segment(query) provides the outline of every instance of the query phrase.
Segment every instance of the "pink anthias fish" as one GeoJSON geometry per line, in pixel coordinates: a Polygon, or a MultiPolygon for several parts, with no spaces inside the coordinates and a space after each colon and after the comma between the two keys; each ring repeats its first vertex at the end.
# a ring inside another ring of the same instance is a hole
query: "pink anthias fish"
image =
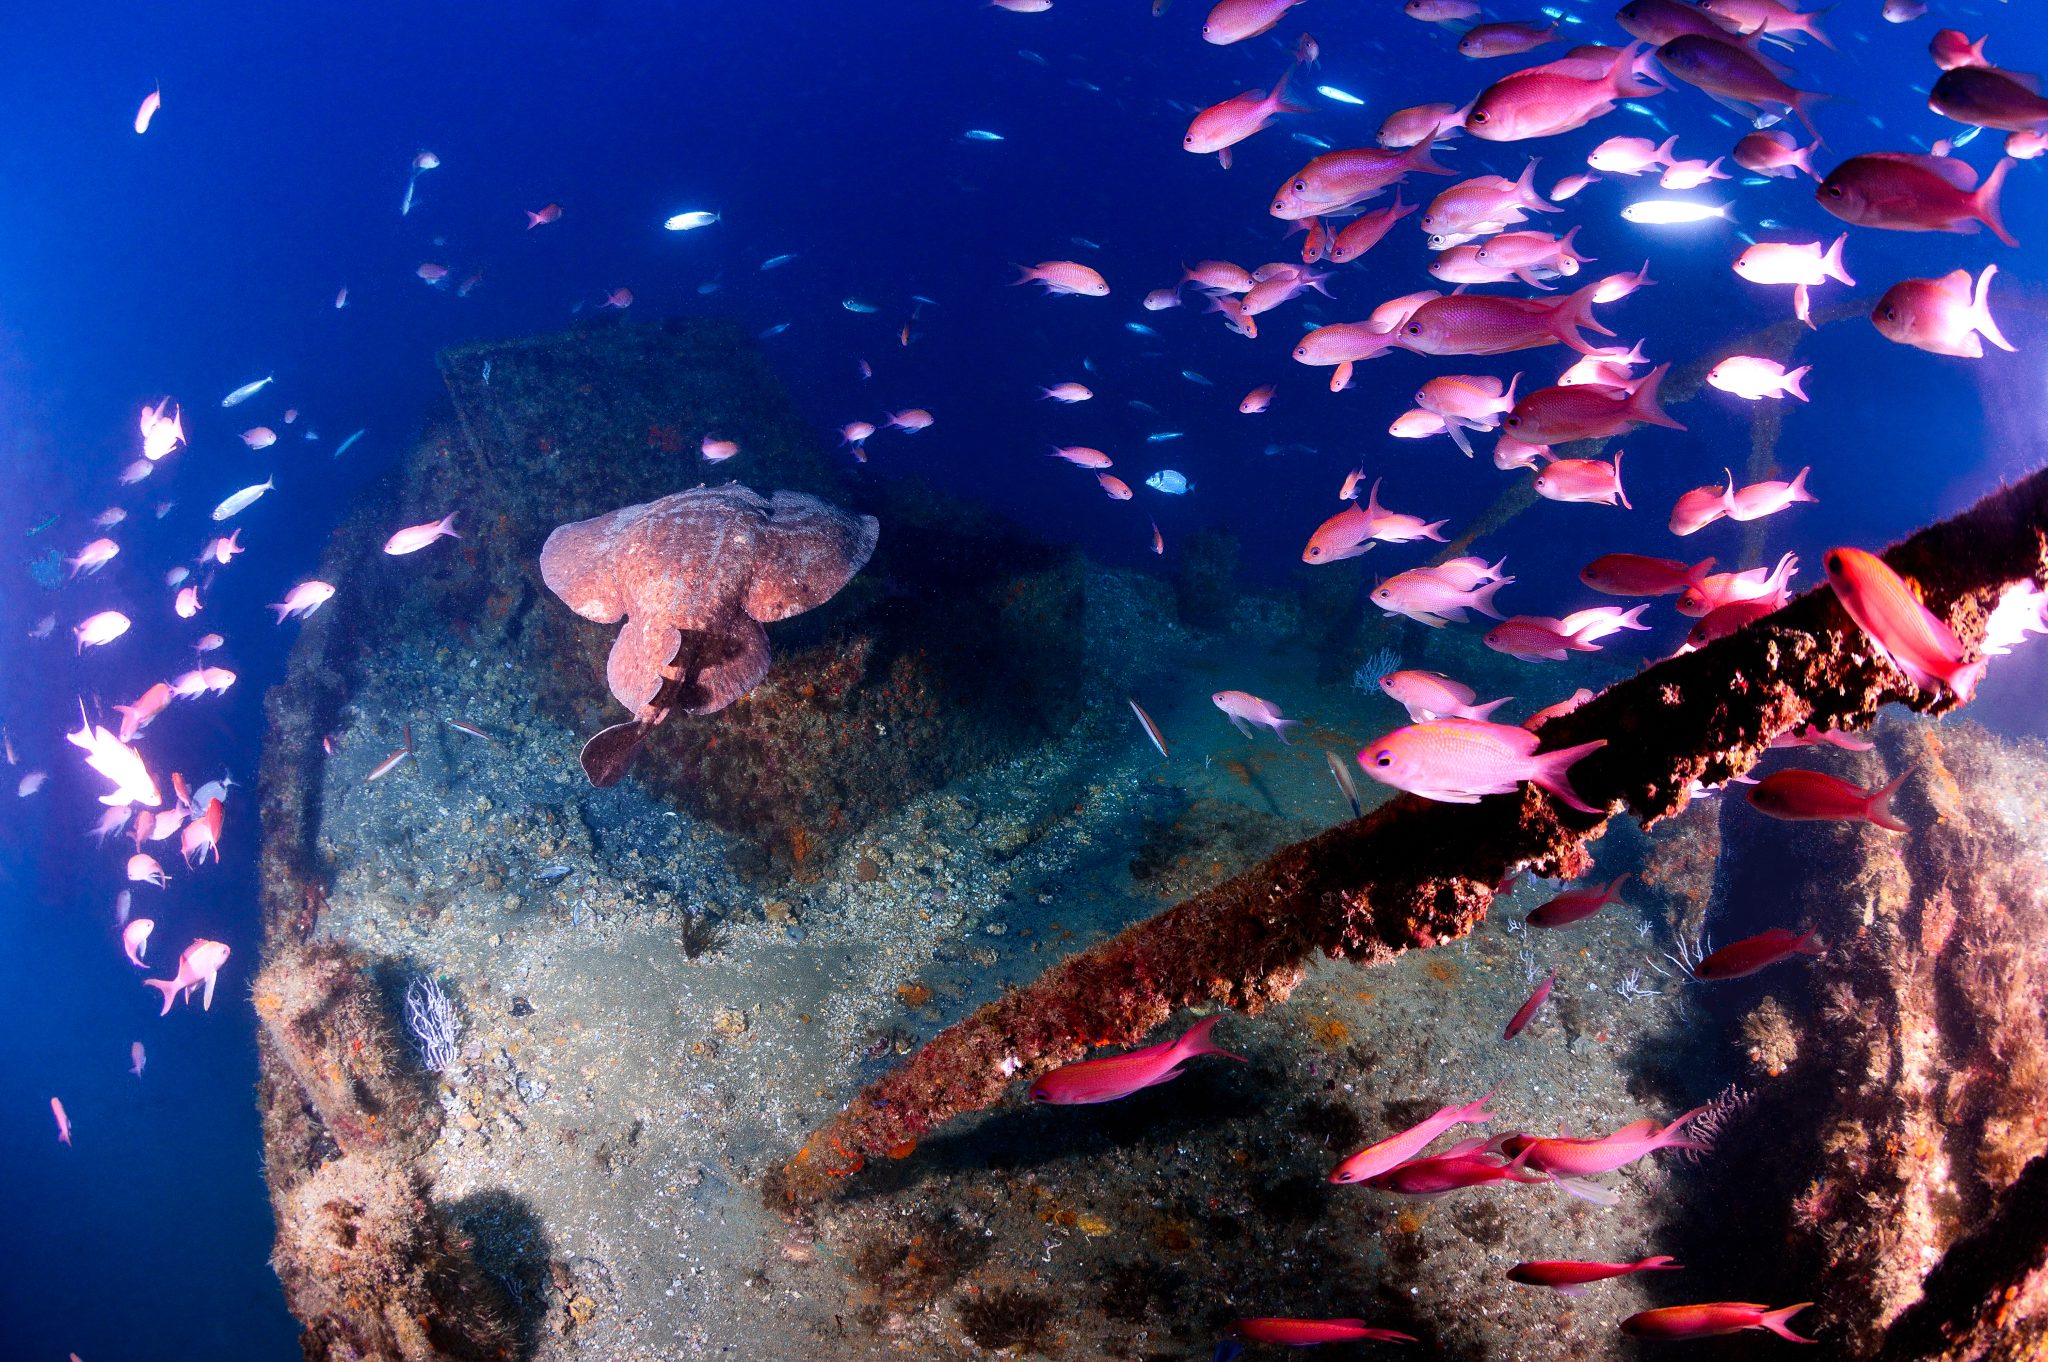
{"type": "Polygon", "coordinates": [[[1285,718],[1280,709],[1269,701],[1243,691],[1226,690],[1213,693],[1212,701],[1224,714],[1240,734],[1248,738],[1254,736],[1250,724],[1270,729],[1283,744],[1289,744],[1286,729],[1299,725],[1300,721],[1285,718]]]}
{"type": "Polygon", "coordinates": [[[1743,36],[1792,34],[1812,37],[1830,50],[1835,46],[1818,27],[1818,19],[1824,11],[1801,12],[1776,0],[1697,0],[1700,8],[1734,33],[1743,36]]]}
{"type": "Polygon", "coordinates": [[[1598,63],[1550,63],[1505,77],[1486,89],[1472,102],[1464,128],[1477,138],[1504,143],[1570,132],[1614,110],[1620,101],[1658,94],[1665,88],[1647,77],[1640,66],[1646,54],[1641,44],[1633,44],[1598,63]]]}
{"type": "Polygon", "coordinates": [[[1747,248],[1732,265],[1734,272],[1749,282],[1773,286],[1793,285],[1795,317],[1810,326],[1810,289],[1831,279],[1852,286],[1857,282],[1847,274],[1842,253],[1848,236],[1844,232],[1824,252],[1819,243],[1758,243],[1747,248]]]}
{"type": "Polygon", "coordinates": [[[1974,168],[1954,157],[1907,153],[1883,152],[1857,155],[1836,166],[1816,189],[1815,198],[1828,212],[1854,225],[1904,231],[1943,231],[1970,234],[1985,226],[2007,246],[2018,246],[2003,224],[1998,203],[2000,189],[2015,160],[2003,157],[1979,186],[1974,168]]]}
{"type": "Polygon", "coordinates": [[[1435,102],[1396,110],[1383,121],[1376,135],[1376,141],[1383,148],[1403,148],[1412,146],[1432,136],[1445,140],[1462,132],[1464,120],[1469,108],[1441,102],[1435,102]]]}
{"type": "Polygon", "coordinates": [[[1042,398],[1065,404],[1071,404],[1087,401],[1093,398],[1094,394],[1091,389],[1080,383],[1068,381],[1041,388],[1042,398]]]}
{"type": "Polygon", "coordinates": [[[1696,488],[1682,494],[1675,502],[1668,524],[1670,532],[1680,537],[1692,535],[1727,514],[1727,497],[1733,492],[1732,472],[1725,486],[1710,485],[1696,488]]]}
{"type": "Polygon", "coordinates": [[[1880,650],[1917,687],[1932,694],[1944,685],[1967,703],[1986,669],[1984,660],[1966,661],[1963,649],[1950,625],[1927,609],[1914,591],[1883,559],[1860,549],[1840,547],[1830,550],[1822,562],[1830,584],[1845,611],[1880,650]]]}
{"type": "Polygon", "coordinates": [[[707,463],[720,463],[736,456],[741,452],[738,442],[708,434],[700,441],[700,457],[707,463]]]}
{"type": "Polygon", "coordinates": [[[202,1010],[209,1010],[218,975],[231,953],[227,944],[198,937],[180,954],[177,975],[171,980],[146,979],[141,982],[159,990],[163,996],[161,1015],[167,1015],[175,998],[182,994],[188,1002],[194,991],[203,987],[202,1010]]]}
{"type": "Polygon", "coordinates": [[[1406,709],[1412,723],[1451,718],[1487,720],[1493,712],[1513,698],[1505,697],[1481,705],[1475,704],[1476,694],[1472,688],[1440,673],[1410,669],[1391,672],[1379,678],[1378,684],[1385,693],[1406,709]]]}
{"type": "Polygon", "coordinates": [[[1757,568],[1735,573],[1712,574],[1702,578],[1698,584],[1681,592],[1675,606],[1679,614],[1699,619],[1725,605],[1749,601],[1771,601],[1774,608],[1788,599],[1790,578],[1797,573],[1797,556],[1788,552],[1771,569],[1757,568]]]}
{"type": "Polygon", "coordinates": [[[1811,163],[1812,146],[1800,146],[1793,135],[1780,129],[1768,129],[1749,133],[1740,139],[1733,150],[1732,157],[1737,165],[1758,175],[1770,178],[1795,178],[1801,170],[1817,182],[1822,179],[1811,163]]]}
{"type": "Polygon", "coordinates": [[[1684,1128],[1708,1108],[1704,1106],[1690,1110],[1660,1129],[1654,1120],[1645,1119],[1628,1125],[1604,1137],[1590,1138],[1511,1136],[1502,1142],[1500,1151],[1509,1156],[1513,1167],[1557,1178],[1585,1178],[1617,1170],[1662,1149],[1700,1150],[1706,1146],[1683,1135],[1684,1128]]]}
{"type": "Polygon", "coordinates": [[[1836,730],[1818,728],[1811,723],[1800,728],[1781,733],[1768,744],[1771,749],[1793,749],[1815,746],[1829,746],[1848,751],[1868,751],[1876,747],[1873,741],[1836,730]]]}
{"type": "Polygon", "coordinates": [[[1049,295],[1106,297],[1111,290],[1103,276],[1091,267],[1072,261],[1054,260],[1030,267],[1018,266],[1019,276],[1012,284],[1038,283],[1049,295]]]}
{"type": "Polygon", "coordinates": [[[1657,60],[1665,72],[1728,105],[1747,105],[1761,113],[1785,112],[1799,117],[1817,141],[1819,137],[1806,110],[1809,105],[1826,96],[1792,87],[1766,61],[1735,39],[1690,33],[1673,39],[1657,48],[1657,60]]]}
{"type": "Polygon", "coordinates": [[[1215,1055],[1246,1063],[1245,1058],[1223,1049],[1210,1041],[1210,1033],[1221,1019],[1220,1015],[1202,1019],[1179,1038],[1117,1055],[1078,1061],[1063,1066],[1039,1078],[1029,1089],[1028,1096],[1034,1102],[1059,1105],[1093,1104],[1117,1100],[1149,1087],[1180,1077],[1183,1065],[1197,1056],[1215,1055]]]}
{"type": "Polygon", "coordinates": [[[146,464],[153,464],[186,445],[186,438],[182,426],[182,410],[173,409],[169,416],[165,416],[165,409],[171,405],[171,399],[166,397],[153,407],[146,406],[141,409],[139,427],[143,442],[143,457],[146,464]]]}
{"type": "Polygon", "coordinates": [[[288,618],[308,618],[337,593],[337,588],[329,583],[317,580],[308,580],[292,587],[283,601],[271,604],[267,607],[277,612],[277,621],[280,625],[288,618]]]}
{"type": "Polygon", "coordinates": [[[1620,630],[1647,631],[1650,627],[1639,622],[1642,614],[1650,608],[1646,603],[1626,610],[1612,606],[1592,607],[1561,618],[1518,615],[1504,621],[1486,634],[1483,641],[1491,648],[1526,661],[1565,661],[1572,652],[1602,652],[1597,640],[1620,630]]]}
{"type": "Polygon", "coordinates": [[[1495,608],[1493,598],[1498,591],[1516,579],[1504,577],[1482,585],[1460,584],[1447,580],[1431,568],[1425,567],[1402,572],[1380,584],[1371,594],[1372,601],[1388,614],[1402,615],[1433,627],[1442,627],[1448,622],[1465,622],[1468,608],[1495,619],[1503,618],[1495,608]]]}
{"type": "Polygon", "coordinates": [[[118,611],[108,610],[95,613],[73,627],[79,653],[86,647],[102,646],[109,643],[127,633],[131,623],[127,616],[118,611]]]}
{"type": "Polygon", "coordinates": [[[912,408],[897,412],[889,413],[883,428],[900,430],[907,434],[914,434],[929,428],[935,423],[935,419],[930,412],[924,409],[912,408]]]}
{"type": "Polygon", "coordinates": [[[139,852],[128,859],[126,870],[127,879],[133,883],[149,883],[160,888],[164,887],[168,879],[160,864],[151,856],[139,852]]]}
{"type": "Polygon", "coordinates": [[[1280,186],[1270,206],[1271,215],[1284,221],[1328,214],[1342,214],[1380,194],[1413,171],[1447,175],[1455,173],[1434,160],[1430,154],[1438,141],[1433,135],[1407,149],[1363,148],[1338,150],[1316,157],[1280,186]]]}
{"type": "Polygon", "coordinates": [[[1624,873],[1605,885],[1567,890],[1558,894],[1528,914],[1525,921],[1528,926],[1543,928],[1557,928],[1571,925],[1594,915],[1610,904],[1618,902],[1621,889],[1631,875],[1624,873]]]}
{"type": "Polygon", "coordinates": [[[1099,484],[1103,490],[1111,499],[1119,501],[1130,501],[1133,496],[1132,490],[1127,483],[1112,474],[1099,472],[1096,476],[1099,484]]]}
{"type": "Polygon", "coordinates": [[[1536,1260],[1519,1262],[1506,1272],[1506,1279],[1521,1285],[1550,1288],[1562,1295],[1576,1297],[1585,1295],[1585,1285],[1650,1270],[1677,1270],[1681,1267],[1670,1255],[1655,1255],[1627,1263],[1568,1260],[1536,1260]]]}
{"type": "Polygon", "coordinates": [[[1743,522],[1764,518],[1797,503],[1817,503],[1818,499],[1804,485],[1811,467],[1803,467],[1792,481],[1768,480],[1732,489],[1725,494],[1727,516],[1732,520],[1743,522]]]}
{"type": "Polygon", "coordinates": [[[1474,804],[1483,796],[1515,793],[1523,782],[1533,783],[1576,811],[1592,814],[1601,812],[1580,797],[1568,779],[1571,767],[1607,743],[1603,739],[1541,754],[1539,735],[1524,728],[1466,719],[1444,719],[1398,729],[1360,751],[1357,758],[1368,775],[1382,783],[1436,801],[1474,804]]]}
{"type": "Polygon", "coordinates": [[[1274,385],[1267,384],[1253,388],[1240,400],[1237,410],[1242,414],[1261,414],[1268,410],[1274,393],[1274,385]]]}
{"type": "Polygon", "coordinates": [[[1998,270],[1996,264],[1984,266],[1973,287],[1968,271],[1958,269],[1937,279],[1908,279],[1888,288],[1871,313],[1872,324],[1889,340],[1938,354],[1975,359],[1984,355],[1983,339],[2008,352],[2016,349],[2003,335],[1990,313],[1987,291],[1998,270]]]}
{"type": "Polygon", "coordinates": [[[199,561],[203,563],[210,559],[223,566],[227,565],[233,557],[247,550],[239,542],[240,528],[228,535],[219,537],[209,541],[202,550],[199,561]]]}
{"type": "Polygon", "coordinates": [[[1439,416],[1454,442],[1468,458],[1473,452],[1465,430],[1490,431],[1498,428],[1506,414],[1516,406],[1515,390],[1520,374],[1504,385],[1497,377],[1478,375],[1442,375],[1429,379],[1415,394],[1416,407],[1439,416]]]}
{"type": "Polygon", "coordinates": [[[1525,442],[1551,445],[1623,434],[1643,423],[1683,431],[1687,428],[1668,415],[1659,402],[1661,383],[1670,365],[1659,365],[1628,394],[1594,385],[1555,386],[1526,393],[1503,422],[1504,430],[1525,442]]]}
{"type": "Polygon", "coordinates": [[[1660,145],[1642,137],[1622,136],[1611,137],[1594,148],[1585,158],[1589,166],[1601,172],[1633,177],[1672,163],[1677,141],[1675,134],[1660,145]]]}
{"type": "Polygon", "coordinates": [[[1460,54],[1471,59],[1487,59],[1521,54],[1558,40],[1556,24],[1541,30],[1530,24],[1516,22],[1501,22],[1476,25],[1462,36],[1456,46],[1460,54]]]}
{"type": "Polygon", "coordinates": [[[1091,469],[1104,469],[1112,466],[1112,461],[1109,456],[1094,448],[1081,446],[1056,447],[1051,451],[1051,455],[1081,467],[1091,469]]]}
{"type": "Polygon", "coordinates": [[[1543,982],[1537,986],[1527,999],[1516,1011],[1504,1029],[1502,1035],[1503,1040],[1512,1040],[1522,1032],[1532,1020],[1553,991],[1556,981],[1556,972],[1554,968],[1543,982]]]}
{"type": "Polygon", "coordinates": [[[1533,489],[1543,498],[1563,503],[1600,504],[1632,509],[1621,482],[1621,460],[1625,452],[1618,449],[1613,460],[1579,459],[1558,459],[1536,472],[1532,482],[1533,489]]]}
{"type": "Polygon", "coordinates": [[[1619,1324],[1622,1332],[1636,1338],[1682,1340],[1724,1335],[1751,1329],[1764,1330],[1796,1343],[1814,1343],[1818,1340],[1796,1334],[1788,1327],[1791,1318],[1814,1303],[1804,1302],[1774,1310],[1761,1304],[1737,1302],[1717,1302],[1652,1309],[1629,1316],[1619,1324]]]}
{"type": "Polygon", "coordinates": [[[1692,969],[1693,977],[1707,982],[1744,977],[1795,955],[1819,956],[1823,949],[1814,943],[1815,931],[1797,934],[1782,928],[1775,928],[1715,950],[1699,961],[1692,969]]]}
{"type": "Polygon", "coordinates": [[[1310,112],[1309,107],[1287,100],[1286,85],[1293,72],[1292,67],[1277,80],[1270,93],[1254,89],[1204,109],[1193,118],[1183,140],[1184,150],[1198,154],[1216,153],[1223,168],[1230,168],[1232,147],[1261,131],[1281,114],[1310,112]]]}
{"type": "Polygon", "coordinates": [[[143,1043],[139,1041],[131,1042],[131,1064],[130,1073],[139,1079],[143,1076],[146,1060],[146,1055],[143,1043]]]}
{"type": "Polygon", "coordinates": [[[122,743],[130,742],[150,724],[169,704],[173,697],[167,682],[158,682],[150,687],[130,705],[117,704],[112,707],[122,717],[118,737],[122,743]]]}
{"type": "Polygon", "coordinates": [[[139,968],[146,968],[144,957],[148,940],[154,928],[154,920],[147,918],[133,918],[123,926],[121,936],[123,951],[129,962],[139,968]]]}
{"type": "Polygon", "coordinates": [[[114,790],[100,797],[100,802],[108,806],[140,804],[153,809],[162,805],[160,790],[137,752],[111,731],[88,720],[80,702],[81,728],[66,735],[68,741],[85,752],[87,764],[115,786],[114,790]]]}
{"type": "Polygon", "coordinates": [[[1450,1129],[1460,1124],[1484,1124],[1495,1114],[1485,1108],[1494,1093],[1490,1092],[1478,1100],[1462,1105],[1447,1105],[1416,1125],[1381,1140],[1347,1157],[1330,1173],[1328,1181],[1339,1184],[1359,1183],[1380,1175],[1414,1158],[1433,1141],[1450,1129]]]}
{"type": "Polygon", "coordinates": [[[1366,1184],[1376,1190],[1430,1200],[1454,1191],[1502,1182],[1537,1184],[1546,1179],[1522,1171],[1488,1148],[1490,1142],[1480,1137],[1458,1143],[1440,1155],[1411,1159],[1369,1179],[1366,1184]]]}
{"type": "Polygon", "coordinates": [[[1711,556],[1691,565],[1682,561],[1631,554],[1608,554],[1596,559],[1580,571],[1580,580],[1586,585],[1605,594],[1624,596],[1661,596],[1679,593],[1703,580],[1715,562],[1711,556]]]}
{"type": "Polygon", "coordinates": [[[1787,769],[1774,772],[1747,790],[1749,804],[1768,816],[1787,821],[1864,821],[1890,832],[1906,833],[1909,827],[1890,811],[1889,800],[1911,774],[1910,770],[1883,785],[1866,790],[1824,772],[1802,769],[1787,769]]]}
{"type": "Polygon", "coordinates": [[[1302,555],[1303,561],[1314,564],[1325,564],[1361,555],[1379,542],[1396,544],[1422,540],[1444,542],[1440,530],[1447,521],[1426,522],[1419,516],[1388,511],[1377,502],[1377,493],[1383,480],[1376,479],[1370,490],[1367,505],[1361,508],[1354,503],[1325,521],[1312,536],[1302,555]]]}
{"type": "Polygon", "coordinates": [[[1498,232],[1505,226],[1525,220],[1527,211],[1552,212],[1561,211],[1542,197],[1533,181],[1538,160],[1531,158],[1516,181],[1495,175],[1482,175],[1464,180],[1439,193],[1426,208],[1416,225],[1431,237],[1433,246],[1455,244],[1448,238],[1498,232]]]}
{"type": "Polygon", "coordinates": [[[1804,403],[1811,401],[1803,388],[1803,380],[1811,371],[1812,365],[1804,365],[1788,370],[1780,362],[1763,357],[1746,355],[1732,355],[1721,360],[1710,369],[1706,377],[1708,385],[1748,401],[1793,397],[1804,403]]]}
{"type": "Polygon", "coordinates": [[[1365,1341],[1388,1342],[1418,1342],[1415,1337],[1393,1330],[1368,1325],[1360,1318],[1247,1317],[1238,1319],[1231,1327],[1231,1333],[1245,1342],[1268,1343],[1294,1347],[1314,1346],[1329,1343],[1365,1341]]]}
{"type": "Polygon", "coordinates": [[[1562,343],[1584,355],[1596,352],[1580,333],[1585,329],[1606,337],[1614,334],[1591,314],[1602,284],[1597,282],[1559,299],[1530,299],[1491,295],[1459,294],[1425,300],[1392,335],[1393,343],[1417,353],[1441,356],[1498,354],[1562,343]]]}
{"type": "Polygon", "coordinates": [[[1214,45],[1229,45],[1267,32],[1277,24],[1287,11],[1306,0],[1218,0],[1204,21],[1201,32],[1204,41],[1214,45]]]}
{"type": "Polygon", "coordinates": [[[64,1105],[58,1097],[52,1096],[50,1100],[50,1105],[55,1122],[60,1142],[68,1147],[72,1144],[72,1126],[64,1105]]]}
{"type": "Polygon", "coordinates": [[[120,545],[111,538],[102,537],[86,544],[77,555],[65,560],[71,571],[70,576],[75,578],[81,574],[91,575],[96,573],[120,553],[120,545]]]}
{"type": "Polygon", "coordinates": [[[191,619],[203,608],[198,595],[198,587],[187,584],[179,589],[174,600],[173,611],[180,619],[191,619]]]}
{"type": "Polygon", "coordinates": [[[441,519],[404,528],[391,535],[382,548],[385,553],[394,556],[408,555],[424,548],[442,538],[461,538],[454,528],[457,512],[452,512],[441,519]]]}

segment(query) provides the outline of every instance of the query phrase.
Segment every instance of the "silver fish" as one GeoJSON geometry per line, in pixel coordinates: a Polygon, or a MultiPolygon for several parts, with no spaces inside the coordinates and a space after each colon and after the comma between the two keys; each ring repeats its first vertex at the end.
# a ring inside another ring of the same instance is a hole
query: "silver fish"
{"type": "Polygon", "coordinates": [[[341,442],[336,448],[332,457],[338,459],[366,433],[366,429],[359,429],[341,442]]]}
{"type": "Polygon", "coordinates": [[[274,480],[267,479],[263,483],[244,488],[228,497],[213,510],[211,517],[214,521],[224,521],[250,506],[267,492],[274,489],[274,480]]]}
{"type": "Polygon", "coordinates": [[[222,408],[231,408],[246,400],[274,381],[274,373],[254,382],[242,385],[223,398],[221,404],[222,408]]]}

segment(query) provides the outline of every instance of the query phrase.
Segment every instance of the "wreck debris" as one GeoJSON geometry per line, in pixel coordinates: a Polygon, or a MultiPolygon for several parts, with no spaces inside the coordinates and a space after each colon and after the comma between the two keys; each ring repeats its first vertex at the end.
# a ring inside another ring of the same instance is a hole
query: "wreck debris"
{"type": "MultiPolygon", "coordinates": [[[[1312,951],[1369,965],[1465,935],[1485,916],[1496,883],[1518,865],[1546,876],[1577,878],[1591,869],[1586,844],[1605,827],[1607,815],[1577,815],[1536,790],[1462,807],[1399,797],[1357,820],[1285,849],[1255,868],[1055,966],[1049,973],[956,1023],[852,1102],[799,1149],[767,1191],[794,1209],[840,1186],[862,1160],[918,1139],[954,1116],[995,1105],[1021,1085],[1100,1044],[1134,1044],[1180,1007],[1217,1004],[1254,1015],[1291,994],[1312,951]]],[[[1562,747],[1605,736],[1609,745],[1580,763],[1577,784],[1590,801],[1654,822],[1686,808],[1693,785],[1721,783],[1750,769],[1776,735],[1804,724],[1833,729],[1868,727],[1887,702],[1937,714],[1955,707],[1953,695],[1922,691],[1879,656],[1826,589],[1817,589],[1707,648],[1657,664],[1547,725],[1545,746],[1562,747]]],[[[2000,592],[2022,578],[2048,582],[2048,471],[2042,471],[1909,538],[1883,555],[1973,649],[2000,592]]]]}

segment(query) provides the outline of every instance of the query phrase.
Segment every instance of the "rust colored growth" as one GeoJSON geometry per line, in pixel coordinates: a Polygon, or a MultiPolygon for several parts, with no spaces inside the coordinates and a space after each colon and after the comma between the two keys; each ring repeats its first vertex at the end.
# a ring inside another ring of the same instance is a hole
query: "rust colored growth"
{"type": "Polygon", "coordinates": [[[929,1003],[934,995],[932,989],[922,983],[910,982],[896,986],[896,994],[906,1007],[914,1009],[923,1007],[929,1003]]]}
{"type": "MultiPolygon", "coordinates": [[[[1591,869],[1587,843],[1604,829],[1607,816],[1578,814],[1527,785],[1514,794],[1456,806],[1405,796],[1304,841],[1072,958],[956,1023],[850,1102],[822,1133],[846,1151],[882,1152],[964,1113],[995,1106],[1035,1077],[1085,1054],[1086,1039],[1135,1044],[1185,1006],[1218,1004],[1253,1016],[1291,995],[1312,952],[1370,965],[1461,937],[1485,916],[1495,884],[1517,864],[1549,877],[1577,878],[1591,869]]],[[[1693,782],[1719,783],[1748,770],[1778,734],[1807,723],[1835,729],[1867,728],[1887,702],[1935,714],[1955,707],[1953,695],[1923,693],[1879,654],[1823,587],[1703,650],[1657,663],[1545,727],[1548,750],[1602,738],[1608,745],[1575,765],[1572,782],[1588,802],[1653,823],[1685,809],[1693,782]]],[[[2048,584],[2048,472],[2039,472],[1890,549],[1885,556],[1973,648],[2000,592],[2023,578],[2048,584]]],[[[831,1189],[812,1160],[799,1159],[769,1181],[768,1196],[795,1210],[831,1189]]]]}
{"type": "Polygon", "coordinates": [[[389,1147],[395,1154],[422,1149],[435,1132],[421,1074],[389,1021],[362,959],[339,945],[275,947],[252,985],[269,1056],[281,1062],[329,1137],[345,1151],[389,1147]]]}

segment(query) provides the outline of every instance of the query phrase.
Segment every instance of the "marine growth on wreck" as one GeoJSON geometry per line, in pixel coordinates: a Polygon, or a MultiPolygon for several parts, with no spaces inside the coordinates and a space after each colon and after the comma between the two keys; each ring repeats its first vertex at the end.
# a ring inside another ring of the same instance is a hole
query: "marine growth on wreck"
{"type": "Polygon", "coordinates": [[[1670,0],[1512,11],[1466,0],[1232,0],[1104,6],[1002,1],[779,12],[517,7],[495,15],[113,14],[118,53],[68,14],[17,15],[23,140],[0,394],[10,400],[0,737],[18,800],[0,849],[13,971],[0,1115],[12,1180],[7,1356],[534,1362],[736,1359],[1434,1357],[1467,1362],[1799,1355],[1873,1362],[2016,1362],[2048,1355],[2048,329],[2041,320],[2048,31],[2000,4],[1670,0]]]}

